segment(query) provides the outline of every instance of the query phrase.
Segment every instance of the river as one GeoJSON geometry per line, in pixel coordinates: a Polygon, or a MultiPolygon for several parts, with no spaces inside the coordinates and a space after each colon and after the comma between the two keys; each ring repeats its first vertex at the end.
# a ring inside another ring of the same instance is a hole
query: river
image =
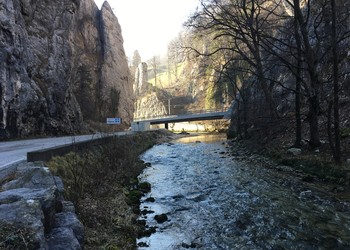
{"type": "Polygon", "coordinates": [[[150,165],[140,177],[141,181],[146,181],[152,184],[152,191],[144,197],[141,206],[141,210],[148,211],[141,219],[146,220],[148,227],[157,227],[156,232],[149,237],[139,239],[140,249],[153,249],[157,250],[178,249],[290,249],[350,249],[350,215],[349,204],[329,198],[305,187],[296,187],[287,180],[277,178],[271,174],[271,170],[243,163],[226,153],[229,149],[223,136],[207,136],[187,137],[168,143],[155,146],[142,155],[142,159],[150,165]],[[154,216],[166,213],[168,220],[163,223],[157,223],[154,216]]]}

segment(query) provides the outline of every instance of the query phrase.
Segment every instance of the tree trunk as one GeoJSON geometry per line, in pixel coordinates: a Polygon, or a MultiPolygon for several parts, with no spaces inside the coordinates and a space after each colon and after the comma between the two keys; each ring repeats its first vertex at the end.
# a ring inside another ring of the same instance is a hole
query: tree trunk
{"type": "Polygon", "coordinates": [[[243,110],[244,110],[243,115],[243,127],[244,135],[247,139],[248,135],[248,120],[249,108],[248,99],[248,95],[246,95],[245,97],[244,95],[243,102],[243,107],[244,105],[243,110]]]}
{"type": "Polygon", "coordinates": [[[320,81],[319,81],[316,68],[315,53],[311,45],[310,46],[309,36],[302,12],[300,8],[300,0],[294,0],[294,14],[299,26],[302,40],[304,45],[305,55],[305,60],[310,79],[310,95],[308,99],[309,101],[309,114],[310,136],[310,145],[313,147],[317,147],[321,144],[319,136],[318,116],[319,112],[319,91],[320,81]]]}
{"type": "Polygon", "coordinates": [[[256,48],[255,58],[256,62],[257,78],[259,82],[260,87],[262,90],[264,94],[267,105],[268,106],[269,114],[271,118],[275,118],[278,116],[272,94],[269,88],[268,89],[268,84],[266,79],[264,75],[263,66],[262,61],[260,55],[260,51],[258,47],[259,46],[257,43],[256,48]]]}
{"type": "Polygon", "coordinates": [[[297,147],[301,147],[302,135],[301,113],[301,72],[302,62],[301,39],[299,34],[298,25],[297,19],[294,16],[294,27],[295,37],[297,48],[297,69],[296,76],[295,97],[295,112],[296,128],[296,132],[295,137],[296,135],[294,146],[297,147]]]}
{"type": "Polygon", "coordinates": [[[300,77],[297,77],[296,82],[295,102],[295,114],[296,128],[295,141],[294,146],[297,147],[301,147],[302,137],[302,131],[301,112],[301,84],[299,79],[298,78],[300,77]]]}
{"type": "Polygon", "coordinates": [[[332,126],[332,113],[333,101],[332,101],[328,104],[327,115],[327,131],[329,143],[333,156],[334,156],[335,150],[334,143],[333,143],[332,126]]]}
{"type": "Polygon", "coordinates": [[[242,133],[242,129],[241,114],[242,114],[240,104],[240,100],[237,100],[237,118],[236,116],[237,122],[237,136],[241,139],[243,138],[242,133]]]}
{"type": "Polygon", "coordinates": [[[335,0],[331,0],[332,16],[332,41],[333,63],[333,77],[334,99],[334,129],[335,143],[334,152],[333,156],[336,163],[340,163],[341,159],[340,137],[339,120],[339,92],[338,65],[338,61],[337,38],[337,30],[336,21],[337,17],[336,12],[335,0]]]}
{"type": "MultiPolygon", "coordinates": [[[[254,12],[257,11],[254,6],[255,1],[251,1],[252,6],[249,8],[251,12],[249,17],[247,18],[249,25],[248,25],[251,35],[252,42],[252,46],[248,46],[254,58],[258,83],[264,94],[270,117],[274,118],[278,117],[278,112],[277,114],[276,106],[273,99],[272,92],[268,87],[268,83],[265,76],[264,70],[263,59],[261,55],[261,35],[258,30],[257,25],[258,20],[252,21],[257,18],[259,14],[254,12]]],[[[244,7],[245,11],[248,11],[248,8],[244,2],[244,7]]]]}
{"type": "Polygon", "coordinates": [[[319,112],[319,103],[318,96],[316,95],[314,95],[309,98],[309,117],[308,115],[310,130],[310,139],[309,143],[311,147],[315,148],[321,145],[319,134],[318,114],[319,112]]]}

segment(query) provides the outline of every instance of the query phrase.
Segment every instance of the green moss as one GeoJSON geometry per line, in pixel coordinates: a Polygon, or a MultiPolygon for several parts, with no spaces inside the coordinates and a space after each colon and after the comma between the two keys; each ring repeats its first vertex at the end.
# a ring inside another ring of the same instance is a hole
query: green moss
{"type": "Polygon", "coordinates": [[[128,204],[132,206],[137,205],[137,207],[140,203],[140,200],[143,195],[143,194],[144,193],[139,190],[133,190],[129,191],[126,195],[127,203],[128,204]]]}
{"type": "Polygon", "coordinates": [[[139,182],[137,178],[130,178],[130,182],[129,180],[130,186],[136,186],[140,183],[139,182]]]}
{"type": "Polygon", "coordinates": [[[143,192],[143,193],[147,193],[151,191],[151,184],[147,182],[143,182],[138,185],[139,186],[139,190],[143,192]]]}
{"type": "Polygon", "coordinates": [[[344,138],[350,137],[350,128],[342,128],[344,129],[340,129],[340,135],[343,139],[344,138]]]}

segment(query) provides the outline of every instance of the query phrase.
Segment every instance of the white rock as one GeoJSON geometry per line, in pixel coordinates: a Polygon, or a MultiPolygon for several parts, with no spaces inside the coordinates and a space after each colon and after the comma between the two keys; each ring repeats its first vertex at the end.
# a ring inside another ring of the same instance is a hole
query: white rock
{"type": "Polygon", "coordinates": [[[300,155],[302,151],[300,148],[291,148],[287,150],[287,153],[295,156],[300,155]]]}

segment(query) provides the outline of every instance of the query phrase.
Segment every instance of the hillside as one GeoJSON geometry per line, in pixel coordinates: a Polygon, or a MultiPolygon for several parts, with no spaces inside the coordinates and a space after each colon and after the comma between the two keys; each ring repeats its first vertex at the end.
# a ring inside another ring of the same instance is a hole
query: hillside
{"type": "Polygon", "coordinates": [[[170,100],[172,109],[181,106],[184,110],[183,110],[178,112],[187,112],[185,110],[192,112],[215,109],[226,109],[231,105],[232,97],[229,93],[216,88],[215,88],[218,77],[210,58],[202,57],[199,58],[193,57],[190,53],[187,57],[184,53],[183,60],[174,63],[170,63],[171,59],[160,59],[156,67],[152,61],[148,61],[148,84],[151,86],[148,91],[156,91],[161,90],[167,92],[167,98],[166,102],[170,100]]]}

